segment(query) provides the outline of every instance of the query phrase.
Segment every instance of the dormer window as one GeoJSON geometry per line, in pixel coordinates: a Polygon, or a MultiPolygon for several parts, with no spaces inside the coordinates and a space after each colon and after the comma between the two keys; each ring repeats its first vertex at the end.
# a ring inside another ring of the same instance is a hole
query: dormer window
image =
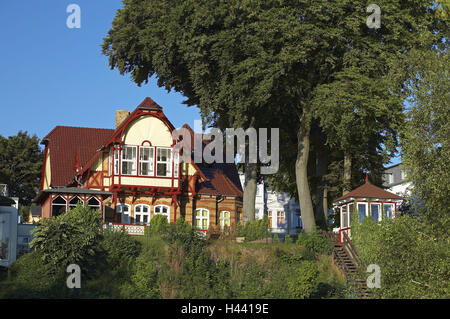
{"type": "Polygon", "coordinates": [[[140,147],[139,151],[140,175],[145,176],[153,176],[154,168],[154,148],[152,147],[140,147]]]}
{"type": "Polygon", "coordinates": [[[159,177],[170,177],[171,175],[172,150],[169,148],[158,148],[157,151],[156,162],[157,164],[156,169],[157,167],[156,175],[159,177]]]}
{"type": "Polygon", "coordinates": [[[137,157],[137,147],[135,146],[124,146],[122,149],[122,174],[125,175],[136,175],[137,157]]]}

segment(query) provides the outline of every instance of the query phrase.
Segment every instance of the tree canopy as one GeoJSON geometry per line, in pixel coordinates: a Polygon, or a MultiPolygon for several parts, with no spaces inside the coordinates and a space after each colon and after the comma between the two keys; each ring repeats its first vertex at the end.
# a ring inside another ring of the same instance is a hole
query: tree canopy
{"type": "Polygon", "coordinates": [[[39,145],[39,138],[36,136],[29,136],[27,132],[19,131],[16,136],[11,136],[7,138],[0,136],[0,184],[8,184],[9,195],[13,197],[19,197],[20,202],[25,205],[29,205],[39,189],[42,170],[43,153],[39,145]]]}
{"type": "MultiPolygon", "coordinates": [[[[361,146],[371,142],[371,147],[380,148],[381,143],[389,150],[395,147],[397,123],[402,116],[400,94],[406,74],[404,61],[411,48],[429,49],[443,37],[440,32],[445,26],[445,20],[433,13],[437,10],[433,1],[381,1],[382,20],[380,29],[372,29],[367,26],[366,2],[345,0],[329,1],[234,0],[230,1],[212,0],[145,0],[125,0],[123,9],[119,9],[103,45],[103,53],[109,57],[110,68],[118,68],[121,74],[130,73],[133,81],[140,85],[154,75],[158,80],[158,85],[181,93],[186,97],[185,104],[198,106],[203,118],[209,122],[234,127],[246,126],[254,117],[258,127],[281,127],[296,141],[295,176],[304,229],[310,231],[315,227],[315,223],[308,181],[308,162],[312,121],[318,120],[320,129],[328,135],[328,143],[341,148],[350,147],[352,152],[359,153],[367,151],[361,146]]],[[[295,162],[289,162],[282,167],[292,167],[295,162]]]]}

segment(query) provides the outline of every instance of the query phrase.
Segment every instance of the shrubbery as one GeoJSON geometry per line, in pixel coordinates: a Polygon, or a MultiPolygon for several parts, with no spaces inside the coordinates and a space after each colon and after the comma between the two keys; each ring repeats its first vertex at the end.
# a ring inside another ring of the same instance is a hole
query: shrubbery
{"type": "MultiPolygon", "coordinates": [[[[237,244],[224,240],[209,242],[182,219],[169,224],[165,216],[154,216],[145,236],[133,237],[121,232],[100,231],[99,213],[80,206],[46,222],[36,230],[37,239],[34,243],[35,250],[19,258],[10,269],[7,279],[0,282],[0,297],[8,298],[190,298],[304,298],[330,296],[330,291],[340,291],[341,287],[332,280],[329,272],[310,269],[318,262],[316,258],[306,258],[304,252],[308,250],[296,245],[237,244]],[[65,284],[68,274],[64,271],[69,263],[78,263],[82,270],[81,289],[68,289],[65,284]],[[213,249],[222,245],[230,247],[230,253],[213,253],[213,249]],[[71,240],[79,244],[74,245],[71,240]]],[[[262,234],[262,223],[254,223],[246,229],[249,234],[262,234]]]]}
{"type": "Polygon", "coordinates": [[[238,224],[237,229],[237,236],[245,237],[245,241],[252,241],[266,238],[269,234],[269,230],[268,219],[265,215],[263,219],[257,219],[253,221],[245,223],[245,225],[238,224]]]}
{"type": "Polygon", "coordinates": [[[312,255],[325,254],[331,254],[333,248],[330,242],[323,236],[317,231],[313,231],[308,233],[299,233],[297,240],[297,244],[305,247],[312,255]]]}
{"type": "Polygon", "coordinates": [[[450,255],[448,238],[436,237],[427,232],[428,225],[424,225],[420,219],[405,215],[383,221],[377,224],[370,218],[365,218],[361,224],[356,220],[352,220],[352,239],[366,264],[376,264],[380,266],[381,274],[381,288],[371,290],[376,297],[391,298],[444,298],[450,296],[450,289],[448,278],[450,278],[450,255]]]}

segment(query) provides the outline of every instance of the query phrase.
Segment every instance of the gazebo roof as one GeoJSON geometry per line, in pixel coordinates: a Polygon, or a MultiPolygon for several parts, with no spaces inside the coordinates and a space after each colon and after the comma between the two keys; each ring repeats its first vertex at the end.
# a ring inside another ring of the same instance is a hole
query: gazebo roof
{"type": "Polygon", "coordinates": [[[346,194],[334,200],[333,202],[338,202],[348,198],[367,198],[388,199],[400,200],[404,199],[400,196],[373,185],[368,181],[368,177],[366,175],[366,183],[346,194]]]}

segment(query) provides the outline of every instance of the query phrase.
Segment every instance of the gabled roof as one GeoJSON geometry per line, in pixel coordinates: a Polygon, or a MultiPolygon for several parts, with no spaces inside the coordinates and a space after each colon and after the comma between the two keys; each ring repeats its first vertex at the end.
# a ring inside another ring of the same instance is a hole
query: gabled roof
{"type": "Polygon", "coordinates": [[[50,153],[51,183],[52,187],[65,186],[73,179],[75,173],[74,169],[76,157],[77,158],[79,166],[84,167],[87,162],[92,158],[100,146],[115,130],[109,129],[103,129],[79,127],[57,126],[40,142],[48,146],[50,153]]]}
{"type": "Polygon", "coordinates": [[[334,200],[333,202],[337,202],[349,198],[368,198],[389,199],[402,200],[402,197],[371,184],[370,184],[366,175],[366,183],[361,186],[342,196],[334,200]]]}
{"type": "Polygon", "coordinates": [[[213,164],[198,164],[198,166],[208,180],[201,183],[200,182],[197,194],[213,195],[218,195],[242,197],[243,193],[239,177],[238,172],[234,164],[222,163],[215,163],[213,164]]]}

